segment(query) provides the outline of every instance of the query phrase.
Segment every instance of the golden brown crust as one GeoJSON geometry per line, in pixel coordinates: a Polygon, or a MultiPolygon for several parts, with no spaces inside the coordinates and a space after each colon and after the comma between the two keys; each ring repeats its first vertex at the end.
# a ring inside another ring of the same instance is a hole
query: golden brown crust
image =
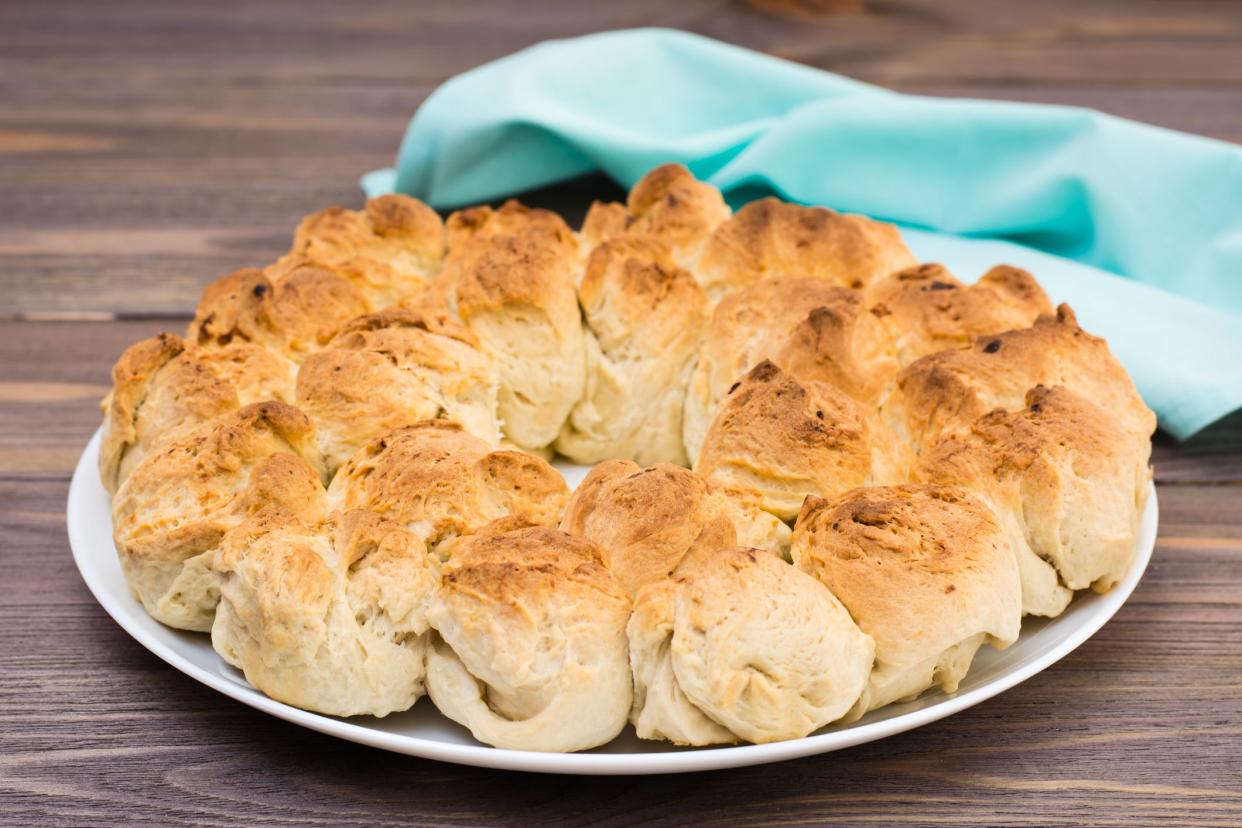
{"type": "Polygon", "coordinates": [[[553,442],[574,404],[582,397],[586,366],[583,330],[575,285],[578,266],[577,240],[563,237],[559,230],[531,231],[519,236],[503,233],[507,223],[537,221],[530,216],[542,214],[514,204],[470,218],[449,219],[451,233],[458,225],[469,226],[472,233],[460,253],[455,249],[433,292],[441,293],[497,361],[499,378],[497,414],[504,426],[505,436],[521,449],[542,450],[553,442]]]}
{"type": "Polygon", "coordinates": [[[634,222],[634,218],[623,203],[615,202],[603,202],[597,200],[592,202],[584,218],[580,233],[583,244],[588,250],[593,250],[596,246],[626,233],[634,222]]]}
{"type": "Polygon", "coordinates": [[[629,192],[626,205],[594,203],[584,221],[582,234],[589,248],[625,234],[652,236],[667,245],[674,259],[683,267],[693,268],[703,244],[716,226],[730,217],[730,211],[719,191],[714,186],[696,179],[682,164],[665,164],[650,171],[639,180],[629,192]]]}
{"type": "Polygon", "coordinates": [[[879,418],[830,384],[808,380],[797,381],[765,359],[730,389],[709,429],[695,465],[695,471],[729,488],[756,488],[763,496],[763,508],[786,521],[795,518],[806,495],[833,497],[859,486],[897,483],[905,480],[909,461],[895,437],[879,418]]]}
{"type": "Polygon", "coordinates": [[[768,198],[749,203],[717,228],[705,245],[696,274],[714,299],[767,278],[816,278],[841,287],[862,288],[891,273],[916,263],[894,226],[861,216],[841,214],[823,207],[809,207],[768,198]]]}
{"type": "Polygon", "coordinates": [[[241,669],[250,682],[271,697],[303,708],[333,715],[383,715],[408,708],[421,694],[428,629],[424,608],[435,583],[424,549],[408,531],[361,509],[333,517],[321,525],[306,525],[284,510],[267,509],[226,534],[214,559],[221,582],[221,599],[212,628],[212,643],[223,658],[241,669]]]}
{"type": "Polygon", "coordinates": [[[153,616],[167,625],[188,629],[209,629],[217,593],[213,575],[205,562],[226,532],[252,513],[277,506],[314,521],[325,508],[321,466],[314,444],[314,426],[297,408],[274,401],[248,406],[171,437],[138,465],[118,490],[113,505],[114,538],[129,585],[153,616]]]}
{"type": "Polygon", "coordinates": [[[102,403],[105,431],[100,445],[99,466],[101,481],[110,494],[114,494],[122,479],[121,465],[127,450],[140,443],[137,417],[151,381],[166,364],[181,354],[185,348],[185,342],[173,334],[162,333],[156,336],[130,345],[114,365],[112,371],[112,389],[102,403]]]}
{"type": "Polygon", "coordinates": [[[962,488],[911,486],[859,488],[831,501],[808,497],[795,527],[791,550],[796,565],[823,582],[845,606],[861,629],[875,640],[876,668],[860,711],[916,694],[934,683],[951,692],[969,667],[969,656],[985,638],[1005,647],[1017,638],[1021,613],[1021,589],[1014,549],[1004,529],[988,506],[962,488]],[[970,652],[963,665],[954,650],[964,644],[970,652]]]}
{"type": "Polygon", "coordinates": [[[239,341],[220,348],[206,349],[187,348],[186,342],[171,334],[161,334],[129,347],[113,368],[113,388],[104,404],[105,428],[100,451],[100,474],[104,486],[111,494],[146,455],[163,440],[177,432],[207,421],[245,405],[266,400],[292,401],[293,365],[276,353],[239,341]]]}
{"type": "Polygon", "coordinates": [[[681,432],[682,412],[691,360],[696,352],[707,315],[707,297],[689,272],[674,264],[666,246],[651,236],[627,236],[600,244],[591,255],[578,296],[588,329],[586,394],[573,408],[556,444],[559,451],[577,462],[590,463],[611,457],[627,457],[643,464],[662,462],[686,464],[681,432]]]}
{"type": "Polygon", "coordinates": [[[898,368],[886,329],[879,320],[868,312],[859,292],[838,287],[818,279],[768,280],[730,295],[717,306],[706,329],[700,357],[688,389],[683,430],[688,455],[694,460],[709,425],[729,388],[747,372],[766,358],[795,378],[829,383],[865,405],[874,405],[890,383],[898,368]]]}
{"type": "Polygon", "coordinates": [[[604,559],[614,577],[631,596],[643,586],[669,576],[691,555],[706,554],[735,545],[759,546],[778,555],[782,553],[787,534],[780,522],[689,470],[669,464],[657,464],[645,469],[628,460],[610,460],[595,466],[572,495],[560,529],[596,542],[603,551],[604,559]]]}
{"type": "Polygon", "coordinates": [[[332,207],[305,217],[297,229],[290,252],[267,270],[267,275],[277,284],[297,267],[308,264],[332,271],[352,284],[366,300],[370,309],[380,309],[420,293],[438,270],[444,257],[446,241],[443,223],[437,213],[421,201],[398,193],[370,199],[362,212],[332,207]]]}
{"type": "Polygon", "coordinates": [[[802,737],[847,713],[865,689],[873,660],[873,642],[857,628],[844,608],[822,584],[778,558],[753,549],[733,548],[696,558],[671,581],[655,582],[640,591],[628,629],[635,685],[635,703],[632,718],[640,738],[666,738],[680,744],[703,745],[738,741],[765,742],[802,737]]]}
{"type": "Polygon", "coordinates": [[[532,527],[479,533],[460,542],[441,571],[441,581],[427,615],[440,637],[428,657],[428,691],[443,714],[469,727],[476,738],[499,747],[565,751],[585,749],[610,741],[624,727],[632,696],[625,633],[631,603],[603,565],[598,548],[590,542],[550,528],[532,527]]]}
{"type": "Polygon", "coordinates": [[[497,237],[517,237],[534,241],[563,255],[574,256],[578,255],[578,244],[575,234],[558,214],[539,208],[532,208],[510,198],[499,208],[482,205],[461,210],[451,214],[446,223],[450,262],[464,255],[475,247],[497,237]]]}
{"type": "Polygon", "coordinates": [[[569,493],[563,478],[542,459],[517,451],[496,451],[452,422],[433,420],[403,428],[368,442],[339,469],[328,490],[331,507],[344,510],[366,508],[409,528],[434,551],[457,538],[475,532],[492,521],[507,516],[517,516],[533,524],[553,525],[559,520],[569,493]]]}
{"type": "Polygon", "coordinates": [[[397,308],[352,320],[326,349],[307,357],[298,374],[297,403],[316,419],[321,450],[331,473],[364,444],[395,429],[429,419],[443,418],[461,424],[465,429],[494,448],[501,440],[496,416],[498,376],[494,360],[482,350],[470,330],[450,317],[397,308]]]}
{"type": "Polygon", "coordinates": [[[186,338],[201,347],[223,346],[239,340],[277,350],[296,360],[322,347],[350,320],[367,312],[369,308],[365,299],[350,283],[330,271],[310,266],[298,266],[291,269],[275,285],[263,272],[252,269],[241,270],[207,285],[186,338]]]}
{"type": "MultiPolygon", "coordinates": [[[[989,498],[998,508],[1008,513],[1038,561],[1027,562],[1028,568],[1042,565],[1055,571],[1055,582],[1074,590],[1091,586],[1102,592],[1120,580],[1131,563],[1148,485],[1150,443],[1133,435],[1107,411],[1063,387],[1038,386],[1027,393],[1024,407],[1015,411],[996,410],[976,420],[966,431],[945,437],[927,448],[920,459],[919,477],[930,482],[966,486],[989,498]]],[[[1054,614],[1061,608],[1056,596],[1034,594],[1040,587],[1029,578],[1024,583],[1029,613],[1054,614]]]]}
{"type": "Polygon", "coordinates": [[[537,750],[589,749],[617,734],[637,684],[633,721],[641,736],[697,744],[796,737],[838,716],[872,661],[870,645],[830,588],[876,639],[874,667],[849,716],[936,686],[952,691],[982,643],[1011,641],[1021,612],[1057,615],[1081,587],[1109,588],[1129,567],[1147,485],[1152,417],[1103,341],[1083,333],[1065,305],[1055,314],[1030,273],[1001,265],[967,287],[938,265],[917,266],[891,225],[766,198],[732,215],[717,190],[674,164],[644,175],[622,204],[594,204],[578,237],[557,214],[516,203],[460,210],[443,223],[427,205],[399,195],[371,200],[361,212],[332,207],[302,221],[289,254],[265,270],[242,270],[207,286],[185,341],[167,335],[135,345],[117,363],[99,458],[101,478],[114,493],[114,536],[128,584],[153,617],[176,628],[212,630],[218,652],[270,696],[330,715],[384,714],[413,704],[423,678],[440,709],[490,745],[537,750]],[[596,466],[571,497],[561,475],[540,457],[498,445],[590,462],[624,455],[596,466]],[[786,564],[795,512],[797,569],[786,564]],[[434,592],[442,563],[450,582],[434,592]]]}
{"type": "Polygon", "coordinates": [[[1062,304],[1055,315],[1040,316],[1032,327],[978,338],[969,348],[939,352],[915,361],[898,376],[894,395],[885,403],[885,414],[898,432],[917,449],[940,435],[967,428],[976,420],[994,409],[1021,409],[1027,391],[1037,385],[1062,385],[1113,412],[1128,430],[1144,441],[1154,432],[1155,418],[1136,392],[1132,380],[1110,352],[1104,340],[1082,331],[1070,307],[1062,304]]]}
{"type": "Polygon", "coordinates": [[[871,313],[887,322],[897,346],[898,358],[903,366],[922,356],[946,349],[967,347],[976,337],[1031,326],[1041,314],[1053,313],[1052,306],[1043,290],[1028,271],[1003,265],[992,268],[973,285],[964,285],[940,264],[926,264],[900,271],[873,284],[868,291],[871,313]]]}

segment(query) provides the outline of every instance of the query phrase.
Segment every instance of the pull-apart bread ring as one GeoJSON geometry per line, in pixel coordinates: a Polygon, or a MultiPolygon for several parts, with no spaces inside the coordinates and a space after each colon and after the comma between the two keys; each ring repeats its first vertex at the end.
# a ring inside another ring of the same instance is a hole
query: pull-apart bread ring
{"type": "Polygon", "coordinates": [[[423,292],[441,266],[446,248],[444,225],[438,214],[421,201],[404,195],[393,194],[370,199],[361,212],[332,207],[305,217],[297,228],[290,252],[265,270],[270,279],[278,283],[299,267],[308,264],[332,271],[346,280],[363,296],[371,310],[384,308],[423,292]]]}
{"type": "Polygon", "coordinates": [[[628,629],[635,693],[632,721],[640,738],[669,740],[678,744],[701,745],[747,741],[759,743],[802,737],[850,712],[867,686],[875,651],[870,637],[860,631],[839,601],[818,581],[773,555],[756,549],[732,548],[694,556],[671,579],[654,582],[639,591],[628,629]]]}
{"type": "Polygon", "coordinates": [[[767,279],[812,278],[845,288],[860,289],[889,274],[917,263],[894,226],[857,215],[841,214],[823,207],[810,207],[766,198],[748,203],[715,230],[704,246],[695,273],[714,302],[729,293],[767,279]]]}
{"type": "MultiPolygon", "coordinates": [[[[577,242],[569,228],[556,216],[563,233],[534,218],[517,218],[490,209],[472,222],[468,233],[460,216],[450,217],[450,259],[432,292],[445,295],[449,307],[470,329],[496,361],[499,380],[497,414],[507,438],[519,448],[535,451],[545,449],[553,442],[584,389],[586,368],[583,327],[575,288],[581,267],[577,242]],[[536,229],[522,235],[506,234],[507,224],[536,223],[536,229]]],[[[544,215],[546,211],[527,211],[519,216],[544,215]]]]}
{"type": "Polygon", "coordinates": [[[300,410],[282,403],[267,402],[251,405],[175,435],[150,454],[130,474],[113,498],[114,540],[129,588],[154,618],[175,628],[204,631],[210,629],[218,596],[218,580],[212,568],[212,557],[225,533],[264,508],[278,506],[309,522],[321,519],[325,508],[321,464],[316,451],[313,425],[300,410]]]}
{"type": "Polygon", "coordinates": [[[445,558],[453,541],[499,519],[510,517],[532,524],[554,526],[560,519],[570,492],[562,476],[542,458],[515,450],[494,451],[488,444],[464,431],[458,424],[434,419],[403,428],[368,442],[339,469],[328,488],[328,502],[333,510],[367,509],[408,528],[431,551],[445,558]]]}
{"type": "Polygon", "coordinates": [[[707,431],[729,389],[757,364],[767,359],[798,380],[812,380],[829,383],[865,405],[874,406],[898,370],[885,324],[868,312],[861,293],[817,279],[767,280],[729,295],[715,309],[706,328],[698,360],[687,390],[683,431],[687,455],[694,461],[707,431]]]}
{"type": "Polygon", "coordinates": [[[325,346],[334,335],[351,320],[372,310],[368,302],[348,281],[328,270],[307,265],[294,268],[275,284],[259,269],[243,269],[209,284],[205,289],[187,334],[188,341],[204,348],[222,346],[239,341],[270,348],[298,362],[308,354],[325,346]]]}
{"type": "Polygon", "coordinates": [[[115,365],[100,443],[99,476],[113,499],[113,537],[129,587],[151,616],[172,627],[211,632],[217,651],[271,697],[324,714],[383,715],[410,707],[426,688],[441,711],[491,745],[532,750],[581,750],[609,741],[629,717],[640,737],[696,745],[795,738],[936,686],[952,692],[984,643],[1007,647],[1025,614],[1058,616],[1081,589],[1109,590],[1131,568],[1149,484],[1153,415],[1104,341],[1082,331],[1068,306],[1055,308],[1030,273],[1002,264],[967,286],[938,264],[918,264],[893,225],[766,197],[732,212],[719,190],[675,163],[644,174],[622,203],[594,203],[577,234],[558,214],[512,201],[440,215],[413,197],[382,195],[356,211],[333,207],[304,218],[286,255],[264,269],[242,269],[206,286],[184,339],[166,333],[131,346],[115,365]],[[550,457],[595,465],[572,494],[550,457]]]}
{"type": "Polygon", "coordinates": [[[923,356],[944,350],[967,347],[977,337],[1031,326],[1040,315],[1053,313],[1053,308],[1042,288],[1027,271],[1003,265],[992,268],[973,284],[965,286],[940,264],[924,264],[897,272],[871,285],[866,293],[871,313],[884,321],[890,329],[898,360],[903,367],[923,356]]]}
{"type": "Polygon", "coordinates": [[[923,486],[862,487],[831,501],[808,497],[794,529],[791,551],[795,564],[825,585],[845,606],[861,630],[875,641],[875,664],[868,686],[850,718],[895,701],[912,699],[933,685],[952,693],[968,671],[976,651],[985,641],[1003,649],[1018,638],[1021,615],[1021,583],[1011,539],[986,503],[960,488],[923,486]]]}
{"type": "Polygon", "coordinates": [[[320,525],[306,525],[285,510],[270,509],[253,516],[225,536],[214,560],[220,579],[220,601],[211,631],[214,648],[226,661],[242,670],[249,682],[274,699],[328,715],[383,715],[407,709],[423,694],[425,655],[429,636],[426,609],[435,581],[424,546],[406,529],[363,510],[336,514],[320,525]]]}
{"type": "Polygon", "coordinates": [[[104,428],[99,461],[101,480],[112,495],[129,474],[161,441],[186,428],[195,426],[246,405],[267,400],[293,402],[294,365],[276,352],[241,341],[214,348],[194,348],[175,335],[164,333],[133,345],[125,351],[112,370],[113,389],[103,402],[104,428]]]}
{"type": "Polygon", "coordinates": [[[1121,580],[1133,560],[1140,519],[1148,493],[1150,442],[1136,440],[1112,414],[1065,388],[1037,386],[1026,394],[1025,407],[1015,411],[996,410],[975,421],[968,430],[944,437],[924,450],[917,475],[928,482],[967,486],[987,498],[1016,529],[1025,613],[1059,615],[1076,590],[1090,587],[1104,592],[1121,580]]]}
{"type": "Polygon", "coordinates": [[[631,602],[603,564],[598,547],[586,540],[544,526],[505,530],[503,526],[462,539],[441,571],[441,578],[428,609],[428,619],[436,632],[427,660],[427,691],[441,713],[469,728],[476,739],[501,748],[544,751],[576,751],[598,746],[614,739],[626,723],[632,700],[632,682],[627,653],[626,627],[631,602]]]}
{"type": "Polygon", "coordinates": [[[623,456],[644,465],[658,462],[687,463],[682,439],[682,413],[689,374],[708,312],[706,296],[690,274],[673,263],[665,246],[651,236],[625,236],[599,245],[590,256],[579,295],[586,324],[586,382],[584,396],[575,404],[558,438],[555,448],[578,463],[592,463],[623,456]]]}
{"type": "Polygon", "coordinates": [[[625,204],[594,202],[586,215],[582,227],[582,238],[589,249],[624,235],[641,235],[655,237],[668,247],[675,262],[693,273],[704,244],[715,228],[730,217],[731,212],[718,189],[708,183],[699,181],[681,164],[665,164],[650,171],[639,180],[630,191],[625,204]]]}
{"type": "Polygon", "coordinates": [[[976,338],[970,348],[942,351],[917,360],[898,375],[894,392],[884,404],[885,415],[899,435],[917,451],[943,434],[963,430],[980,417],[996,409],[1015,410],[1024,407],[1026,393],[1037,385],[1063,386],[1093,401],[1096,405],[1113,413],[1133,440],[1148,441],[1155,428],[1155,417],[1139,396],[1128,373],[1112,355],[1105,341],[1082,330],[1069,306],[1061,304],[1054,315],[1040,316],[1032,327],[976,338]]]}
{"type": "Polygon", "coordinates": [[[906,481],[909,469],[908,452],[878,415],[827,383],[794,379],[765,359],[731,388],[709,429],[694,468],[710,480],[731,488],[753,488],[761,493],[763,508],[785,521],[795,519],[807,494],[830,498],[862,485],[886,485],[906,481]]]}
{"type": "Polygon", "coordinates": [[[760,548],[779,556],[787,553],[789,529],[777,519],[759,509],[754,492],[727,491],[684,468],[662,463],[644,469],[629,460],[612,460],[596,465],[573,493],[560,528],[597,544],[612,575],[631,597],[647,584],[667,578],[696,550],[708,550],[740,545],[760,548]]]}
{"type": "Polygon", "coordinates": [[[318,423],[318,440],[330,474],[367,442],[397,428],[425,420],[442,418],[455,422],[494,448],[501,437],[496,416],[497,373],[494,360],[482,349],[476,337],[460,321],[445,315],[394,308],[350,321],[325,349],[306,358],[297,376],[297,404],[318,423]]]}

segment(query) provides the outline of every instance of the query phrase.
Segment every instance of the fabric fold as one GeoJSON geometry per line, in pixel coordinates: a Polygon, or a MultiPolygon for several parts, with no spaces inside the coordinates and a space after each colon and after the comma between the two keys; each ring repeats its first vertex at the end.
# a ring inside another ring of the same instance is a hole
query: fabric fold
{"type": "Polygon", "coordinates": [[[721,189],[733,204],[765,194],[869,215],[923,230],[1016,243],[995,252],[1033,270],[1055,299],[1071,302],[1090,331],[1109,338],[1167,431],[1182,439],[1242,405],[1242,147],[1068,107],[904,95],[687,33],[664,30],[629,30],[543,43],[460,75],[444,84],[420,107],[404,137],[395,169],[373,171],[361,180],[367,195],[404,191],[443,209],[494,199],[599,171],[628,187],[652,166],[676,160],[721,189]],[[1037,252],[1070,259],[1088,267],[1065,268],[1037,252]],[[1040,267],[1018,260],[1031,251],[1040,267]]]}

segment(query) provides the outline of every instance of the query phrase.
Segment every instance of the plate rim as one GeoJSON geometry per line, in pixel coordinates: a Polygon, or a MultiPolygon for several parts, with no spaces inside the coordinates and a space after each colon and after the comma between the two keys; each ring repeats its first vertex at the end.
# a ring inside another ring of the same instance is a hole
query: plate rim
{"type": "Polygon", "coordinates": [[[706,771],[776,762],[830,752],[898,734],[939,720],[989,699],[1038,674],[1082,645],[1116,614],[1140,582],[1154,552],[1159,513],[1155,483],[1149,482],[1148,501],[1141,519],[1135,558],[1124,579],[1107,593],[1097,596],[1105,605],[1046,652],[976,688],[948,696],[942,701],[886,719],[787,741],[688,749],[653,753],[547,753],[498,748],[485,745],[458,744],[412,735],[390,733],[349,721],[303,710],[277,701],[199,666],[167,643],[154,639],[135,625],[117,597],[91,575],[86,520],[81,517],[86,498],[98,494],[97,461],[102,425],[88,442],[74,470],[67,498],[66,523],[75,565],[95,600],[128,635],[170,666],[230,698],[278,718],[324,734],[397,753],[458,764],[503,770],[584,775],[641,775],[706,771]]]}

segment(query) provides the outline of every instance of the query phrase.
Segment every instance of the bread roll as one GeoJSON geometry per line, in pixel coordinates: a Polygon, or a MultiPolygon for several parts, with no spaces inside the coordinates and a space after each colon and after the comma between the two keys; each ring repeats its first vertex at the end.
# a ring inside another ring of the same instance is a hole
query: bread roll
{"type": "Polygon", "coordinates": [[[691,271],[695,268],[704,243],[717,226],[729,218],[731,212],[718,189],[708,183],[699,181],[681,164],[665,164],[651,170],[639,180],[629,192],[626,204],[594,202],[587,214],[582,227],[582,235],[588,249],[623,235],[643,235],[655,237],[668,246],[677,265],[691,271]]]}
{"type": "Polygon", "coordinates": [[[601,562],[599,549],[590,542],[544,526],[479,533],[461,541],[444,567],[427,615],[436,632],[427,662],[427,690],[441,713],[467,727],[477,740],[501,748],[543,751],[577,751],[604,744],[616,736],[625,725],[633,696],[625,630],[631,603],[601,562]]]}
{"type": "Polygon", "coordinates": [[[687,464],[682,438],[682,412],[689,372],[707,316],[706,296],[690,274],[673,263],[665,246],[652,237],[626,236],[597,246],[589,260],[579,296],[587,327],[585,395],[573,408],[557,440],[556,449],[578,463],[592,463],[615,457],[630,458],[644,465],[659,462],[687,464]]]}
{"type": "Polygon", "coordinates": [[[329,505],[336,510],[366,509],[409,528],[430,550],[446,556],[452,540],[470,534],[496,519],[512,516],[529,523],[554,526],[561,518],[569,493],[563,477],[544,460],[519,451],[493,451],[487,443],[471,435],[454,423],[435,419],[402,428],[370,441],[341,466],[328,489],[329,505]]]}
{"type": "Polygon", "coordinates": [[[881,317],[890,327],[899,362],[904,367],[920,357],[943,350],[968,347],[975,337],[1028,327],[1042,314],[1053,313],[1053,308],[1042,288],[1027,271],[1004,265],[993,267],[971,286],[962,285],[942,264],[925,264],[897,272],[871,285],[867,294],[872,314],[881,317]]]}
{"type": "Polygon", "coordinates": [[[298,226],[290,252],[266,270],[268,277],[278,283],[294,270],[306,264],[329,270],[347,280],[365,299],[370,310],[377,310],[397,303],[424,290],[442,264],[446,246],[444,225],[438,214],[423,202],[405,195],[390,194],[368,200],[362,212],[332,207],[305,217],[298,226]]]}
{"type": "Polygon", "coordinates": [[[729,388],[760,362],[769,360],[796,379],[827,382],[865,405],[874,405],[892,382],[898,368],[887,329],[878,318],[868,312],[860,293],[816,279],[768,280],[730,295],[716,307],[705,332],[699,358],[688,388],[684,417],[683,436],[689,458],[694,462],[704,436],[729,388]]]}
{"type": "Polygon", "coordinates": [[[538,221],[535,228],[521,235],[506,235],[506,223],[533,222],[528,215],[537,211],[507,215],[505,208],[472,221],[468,236],[460,214],[449,219],[451,258],[433,291],[445,293],[450,308],[466,323],[496,360],[499,374],[498,413],[506,437],[522,449],[539,450],[551,445],[584,389],[586,364],[583,329],[575,287],[580,264],[576,241],[566,226],[562,235],[538,221]]]}
{"type": "Polygon", "coordinates": [[[932,685],[952,694],[968,671],[976,651],[986,640],[1003,649],[1018,638],[1021,614],[1021,587],[1014,549],[1000,522],[984,502],[963,490],[949,487],[903,486],[860,488],[831,501],[808,497],[794,529],[791,551],[796,565],[818,579],[844,604],[859,627],[875,641],[875,665],[867,689],[853,711],[852,717],[895,701],[913,699],[932,685]]]}
{"type": "Polygon", "coordinates": [[[783,555],[787,549],[789,529],[772,516],[758,510],[755,495],[741,491],[730,492],[681,467],[661,463],[644,469],[629,460],[610,460],[595,466],[572,495],[560,529],[595,542],[602,551],[603,559],[617,582],[633,597],[644,585],[669,577],[692,551],[699,549],[720,549],[741,544],[783,555]]]}
{"type": "Polygon", "coordinates": [[[207,285],[187,334],[188,341],[204,348],[223,346],[240,341],[273,349],[299,362],[309,353],[322,348],[347,322],[371,309],[364,297],[348,281],[328,270],[310,266],[298,266],[289,271],[275,284],[262,271],[251,269],[241,270],[207,285]]]}
{"type": "Polygon", "coordinates": [[[755,549],[734,548],[694,557],[671,579],[649,584],[639,592],[628,628],[635,692],[632,720],[640,738],[670,740],[678,744],[701,745],[739,741],[768,742],[802,737],[845,715],[855,704],[866,687],[874,655],[873,641],[859,630],[844,607],[821,583],[776,557],[755,549]]]}
{"type": "Polygon", "coordinates": [[[1140,398],[1129,375],[1111,354],[1105,341],[1081,330],[1070,307],[1062,304],[1054,315],[1040,316],[1032,327],[975,339],[971,348],[943,351],[915,361],[898,376],[895,391],[884,405],[884,414],[900,436],[917,451],[942,434],[964,430],[978,418],[995,409],[1013,410],[1023,408],[1026,392],[1037,385],[1062,385],[1112,412],[1135,440],[1148,440],[1155,428],[1155,417],[1140,398]]]}
{"type": "Polygon", "coordinates": [[[522,237],[533,240],[565,257],[581,258],[578,237],[559,215],[549,210],[528,207],[510,198],[498,209],[483,204],[454,212],[445,223],[448,242],[448,262],[459,260],[468,253],[498,238],[522,237]]]}
{"type": "Polygon", "coordinates": [[[164,333],[133,345],[125,351],[112,370],[113,388],[103,402],[104,429],[99,458],[101,481],[110,494],[115,494],[117,487],[159,442],[179,431],[200,424],[245,405],[266,400],[292,402],[294,365],[279,354],[241,341],[218,348],[193,349],[175,335],[164,333]]]}
{"type": "Polygon", "coordinates": [[[319,444],[330,474],[364,444],[395,429],[429,419],[443,418],[459,424],[493,448],[501,441],[496,417],[498,376],[495,363],[468,328],[451,317],[395,308],[349,322],[325,350],[312,354],[303,363],[297,377],[297,402],[317,422],[319,444]]]}
{"type": "Polygon", "coordinates": [[[783,373],[773,362],[764,360],[734,385],[723,401],[702,445],[694,470],[727,488],[753,488],[762,494],[762,507],[783,520],[795,519],[807,494],[830,498],[862,485],[888,485],[908,480],[910,459],[907,450],[878,416],[826,382],[798,381],[783,373]]]}
{"type": "Polygon", "coordinates": [[[151,616],[175,628],[204,631],[210,629],[218,596],[218,580],[211,566],[213,554],[225,533],[261,509],[279,506],[310,523],[321,519],[325,508],[321,464],[316,451],[313,425],[300,410],[282,403],[266,402],[245,407],[170,437],[134,469],[113,497],[114,540],[128,584],[151,616]]]}
{"type": "Polygon", "coordinates": [[[842,287],[860,289],[893,272],[917,264],[894,226],[861,216],[840,214],[824,207],[810,207],[767,198],[748,203],[715,230],[704,247],[695,272],[713,300],[719,300],[729,292],[747,287],[769,278],[812,278],[842,287]]]}
{"type": "Polygon", "coordinates": [[[994,506],[1017,527],[1025,613],[1059,615],[1074,590],[1090,587],[1104,592],[1122,579],[1132,563],[1140,520],[1148,492],[1150,441],[1135,439],[1111,413],[1065,388],[1038,386],[1026,394],[1025,407],[1016,411],[996,410],[975,421],[966,431],[945,437],[924,450],[918,476],[930,482],[966,486],[990,499],[994,506]]]}
{"type": "Polygon", "coordinates": [[[382,716],[409,708],[422,695],[426,646],[430,635],[425,609],[435,582],[424,547],[405,529],[360,509],[336,516],[319,526],[306,526],[286,511],[270,510],[256,514],[224,537],[214,561],[220,577],[220,601],[211,631],[214,648],[226,661],[242,670],[249,682],[272,698],[305,709],[337,716],[368,715],[382,716]]]}

